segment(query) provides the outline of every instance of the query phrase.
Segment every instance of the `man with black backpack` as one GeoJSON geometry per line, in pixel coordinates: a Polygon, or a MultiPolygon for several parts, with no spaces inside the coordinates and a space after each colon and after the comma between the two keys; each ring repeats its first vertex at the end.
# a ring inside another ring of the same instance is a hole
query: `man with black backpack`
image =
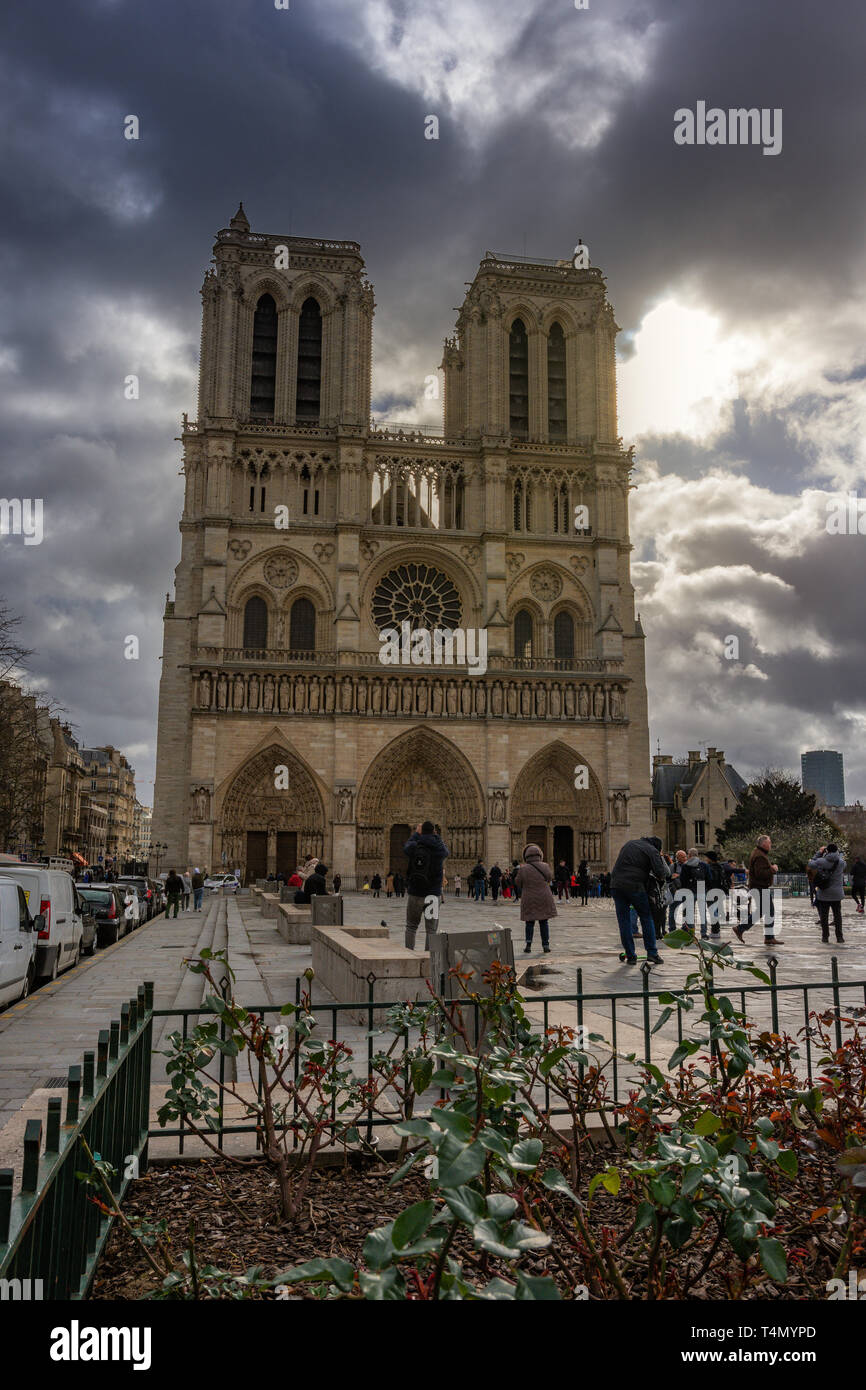
{"type": "Polygon", "coordinates": [[[427,820],[417,826],[403,848],[409,862],[406,879],[407,898],[405,946],[414,951],[417,929],[423,916],[425,923],[425,949],[429,950],[431,936],[437,931],[440,900],[442,896],[443,864],[450,852],[436,831],[433,823],[427,820]]]}

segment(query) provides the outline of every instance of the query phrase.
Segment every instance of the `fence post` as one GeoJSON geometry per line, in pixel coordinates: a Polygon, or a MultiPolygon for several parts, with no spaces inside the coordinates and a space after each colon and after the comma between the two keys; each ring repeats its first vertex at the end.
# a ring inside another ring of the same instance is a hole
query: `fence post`
{"type": "Polygon", "coordinates": [[[645,1063],[651,1064],[651,1040],[649,998],[649,966],[646,961],[641,968],[642,977],[644,1040],[645,1063]]]}
{"type": "Polygon", "coordinates": [[[59,1154],[62,1104],[60,1097],[53,1097],[48,1100],[47,1115],[47,1129],[45,1150],[46,1154],[59,1154]]]}
{"type": "Polygon", "coordinates": [[[777,962],[774,957],[770,957],[768,962],[771,980],[771,1027],[774,1034],[779,1034],[778,996],[777,989],[777,962]]]}
{"type": "MultiPolygon", "coordinates": [[[[577,1021],[578,1041],[582,1051],[583,1026],[583,978],[582,967],[578,966],[576,971],[577,1009],[577,1021]]],[[[584,1066],[581,1062],[578,1068],[579,1078],[583,1081],[584,1073],[584,1066]]]]}
{"type": "Polygon", "coordinates": [[[842,1048],[841,1016],[840,1018],[841,1008],[839,988],[838,958],[834,955],[831,959],[831,973],[833,984],[833,995],[834,1003],[836,1044],[837,1050],[842,1048]]]}
{"type": "Polygon", "coordinates": [[[372,972],[367,976],[368,988],[368,1028],[367,1067],[368,1097],[367,1142],[369,1145],[372,1141],[373,1127],[372,1094],[373,1018],[374,988],[376,977],[372,972]]]}
{"type": "Polygon", "coordinates": [[[8,1169],[0,1169],[0,1245],[6,1244],[9,1236],[14,1170],[8,1169]]]}
{"type": "Polygon", "coordinates": [[[66,1124],[73,1124],[77,1122],[79,1114],[80,1090],[81,1082],[81,1065],[75,1064],[68,1067],[67,1096],[66,1124]]]}
{"type": "Polygon", "coordinates": [[[95,1065],[95,1054],[91,1051],[83,1053],[83,1074],[82,1099],[87,1100],[92,1100],[94,1093],[95,1065]]]}
{"type": "Polygon", "coordinates": [[[109,1031],[103,1028],[98,1035],[97,1058],[97,1070],[96,1074],[99,1079],[103,1079],[107,1075],[107,1071],[109,1048],[109,1031]]]}
{"type": "Polygon", "coordinates": [[[21,1187],[22,1194],[35,1194],[38,1186],[38,1174],[41,1142],[42,1136],[42,1122],[34,1117],[26,1122],[23,1146],[23,1157],[21,1187]]]}

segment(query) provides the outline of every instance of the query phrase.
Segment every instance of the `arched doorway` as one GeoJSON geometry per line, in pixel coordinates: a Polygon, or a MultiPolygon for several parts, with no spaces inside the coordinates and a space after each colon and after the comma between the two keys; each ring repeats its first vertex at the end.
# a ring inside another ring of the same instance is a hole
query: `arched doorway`
{"type": "Polygon", "coordinates": [[[309,856],[324,854],[325,817],[322,799],[311,771],[295,752],[275,743],[251,757],[230,781],[217,812],[217,837],[215,848],[225,869],[240,869],[245,883],[281,871],[290,874],[297,864],[309,856]]]}
{"type": "Polygon", "coordinates": [[[573,870],[583,857],[598,870],[606,867],[605,822],[600,782],[584,757],[561,742],[557,742],[530,759],[517,779],[511,801],[512,856],[520,861],[524,845],[534,842],[540,845],[547,860],[554,866],[562,859],[573,870]],[[579,790],[575,786],[575,769],[581,766],[588,768],[588,787],[579,790]]]}
{"type": "Polygon", "coordinates": [[[386,873],[391,869],[406,870],[402,847],[412,827],[426,818],[439,826],[450,852],[445,871],[449,880],[456,872],[465,875],[484,852],[484,804],[480,786],[469,762],[451,742],[431,730],[421,727],[399,737],[381,751],[366,773],[358,798],[357,867],[360,882],[375,872],[386,873]]]}

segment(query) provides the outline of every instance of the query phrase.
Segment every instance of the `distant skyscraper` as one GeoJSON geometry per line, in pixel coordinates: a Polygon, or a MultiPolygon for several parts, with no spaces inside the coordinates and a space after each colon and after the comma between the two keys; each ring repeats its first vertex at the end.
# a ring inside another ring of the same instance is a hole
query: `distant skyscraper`
{"type": "Polygon", "coordinates": [[[827,806],[845,806],[843,754],[829,750],[805,751],[801,756],[801,779],[803,790],[815,793],[827,806]]]}

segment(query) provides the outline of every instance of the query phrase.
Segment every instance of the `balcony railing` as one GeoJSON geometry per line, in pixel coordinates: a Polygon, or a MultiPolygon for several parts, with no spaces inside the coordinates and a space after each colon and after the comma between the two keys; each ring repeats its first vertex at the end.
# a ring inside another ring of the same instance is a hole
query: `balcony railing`
{"type": "MultiPolygon", "coordinates": [[[[245,663],[268,664],[275,667],[291,665],[325,668],[361,668],[382,667],[386,674],[411,670],[417,674],[421,668],[412,664],[383,667],[379,651],[292,650],[260,648],[231,649],[206,646],[199,646],[193,649],[192,658],[196,663],[209,663],[213,665],[245,663]]],[[[580,655],[571,657],[517,656],[506,654],[490,654],[487,660],[487,671],[511,672],[620,673],[625,669],[622,659],[600,658],[594,655],[580,655]]],[[[460,671],[467,669],[466,663],[448,662],[434,668],[439,675],[449,665],[460,671]]]]}

